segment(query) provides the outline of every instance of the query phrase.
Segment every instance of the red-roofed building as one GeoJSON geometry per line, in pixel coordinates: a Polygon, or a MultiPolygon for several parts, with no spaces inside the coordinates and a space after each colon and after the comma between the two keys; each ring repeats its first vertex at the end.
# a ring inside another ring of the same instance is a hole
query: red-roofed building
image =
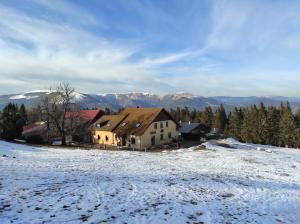
{"type": "Polygon", "coordinates": [[[36,122],[23,126],[23,128],[22,135],[27,142],[34,142],[38,143],[47,142],[47,130],[46,123],[44,122],[36,122]]]}
{"type": "Polygon", "coordinates": [[[70,143],[70,142],[77,141],[91,142],[90,126],[94,124],[98,119],[104,115],[104,111],[100,109],[95,109],[97,110],[83,110],[68,112],[65,114],[66,122],[71,134],[66,137],[66,141],[70,143]]]}
{"type": "Polygon", "coordinates": [[[96,121],[103,115],[104,115],[104,113],[101,109],[98,109],[94,110],[83,110],[68,112],[66,112],[65,116],[67,120],[78,119],[85,123],[89,123],[89,125],[93,124],[96,121]]]}
{"type": "MultiPolygon", "coordinates": [[[[100,109],[94,110],[83,110],[68,112],[65,115],[66,120],[65,123],[65,128],[67,129],[67,133],[71,133],[67,137],[67,142],[78,141],[85,141],[89,142],[91,137],[90,130],[90,126],[96,122],[100,117],[104,115],[104,111],[100,109]]],[[[23,126],[23,130],[22,135],[27,142],[32,142],[39,143],[57,140],[61,139],[60,138],[55,127],[50,124],[49,132],[47,129],[47,123],[42,121],[33,123],[23,126]]]]}

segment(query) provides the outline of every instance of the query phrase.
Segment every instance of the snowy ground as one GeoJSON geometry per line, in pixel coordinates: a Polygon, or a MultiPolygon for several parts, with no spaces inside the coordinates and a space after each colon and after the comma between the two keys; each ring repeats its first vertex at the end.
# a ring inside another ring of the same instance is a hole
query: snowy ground
{"type": "Polygon", "coordinates": [[[0,141],[0,223],[79,223],[83,222],[90,223],[241,223],[300,223],[300,150],[284,149],[268,147],[268,153],[264,147],[257,151],[258,146],[242,144],[230,139],[223,141],[235,148],[226,148],[209,143],[206,144],[209,150],[188,150],[184,149],[174,152],[148,153],[142,152],[58,149],[59,148],[35,148],[18,144],[13,144],[0,141]]]}

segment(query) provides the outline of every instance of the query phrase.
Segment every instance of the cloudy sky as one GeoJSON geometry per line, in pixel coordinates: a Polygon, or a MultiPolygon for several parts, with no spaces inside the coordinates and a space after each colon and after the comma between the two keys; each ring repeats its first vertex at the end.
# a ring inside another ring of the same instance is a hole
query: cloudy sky
{"type": "Polygon", "coordinates": [[[300,1],[296,0],[227,0],[184,0],[151,0],[119,0],[69,0],[0,0],[0,94],[13,93],[36,89],[44,89],[59,82],[70,82],[78,91],[90,93],[119,92],[150,92],[154,93],[189,92],[205,96],[220,95],[242,96],[253,95],[275,95],[300,96],[300,1]]]}

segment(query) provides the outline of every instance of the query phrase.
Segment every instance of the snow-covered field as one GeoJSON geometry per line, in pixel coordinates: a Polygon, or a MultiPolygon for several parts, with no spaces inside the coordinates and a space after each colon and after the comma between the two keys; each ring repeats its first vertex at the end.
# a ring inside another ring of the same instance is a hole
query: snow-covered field
{"type": "Polygon", "coordinates": [[[223,142],[235,148],[226,148],[210,143],[206,143],[208,150],[198,150],[186,149],[170,152],[152,153],[123,151],[77,150],[53,148],[36,148],[28,146],[0,141],[0,223],[79,223],[83,222],[90,223],[221,223],[300,223],[300,150],[285,149],[244,144],[228,139],[223,142]]]}

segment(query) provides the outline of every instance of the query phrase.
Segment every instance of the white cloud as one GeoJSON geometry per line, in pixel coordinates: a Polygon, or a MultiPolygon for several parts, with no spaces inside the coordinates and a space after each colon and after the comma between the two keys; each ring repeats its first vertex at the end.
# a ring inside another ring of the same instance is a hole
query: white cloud
{"type": "MultiPolygon", "coordinates": [[[[95,17],[86,11],[81,7],[81,8],[77,7],[73,4],[69,4],[67,1],[57,0],[31,0],[42,7],[55,13],[59,15],[63,16],[64,20],[68,20],[68,22],[76,21],[77,24],[86,25],[88,24],[93,25],[99,25],[99,20],[98,22],[95,17]]],[[[105,25],[101,23],[100,25],[105,25]]]]}
{"type": "Polygon", "coordinates": [[[153,57],[151,58],[147,57],[146,59],[142,60],[141,65],[148,67],[149,66],[156,66],[163,65],[175,62],[182,60],[200,55],[202,52],[203,51],[198,51],[194,50],[196,51],[191,51],[176,53],[165,55],[157,57],[153,57]]]}
{"type": "Polygon", "coordinates": [[[244,1],[215,1],[213,5],[212,16],[212,30],[208,37],[207,47],[210,48],[225,49],[233,47],[238,39],[249,17],[254,9],[254,5],[248,4],[244,1]]]}
{"type": "MultiPolygon", "coordinates": [[[[144,43],[134,39],[130,42],[108,39],[89,31],[87,27],[92,26],[101,29],[107,25],[97,21],[92,14],[65,1],[41,1],[35,0],[34,2],[48,12],[47,16],[37,16],[0,4],[0,90],[2,94],[8,91],[15,92],[21,89],[26,90],[45,88],[60,81],[69,81],[76,89],[86,92],[119,92],[144,91],[157,92],[190,91],[207,95],[221,94],[228,95],[246,95],[256,88],[256,94],[263,93],[265,88],[257,82],[266,83],[263,79],[253,81],[256,76],[266,77],[270,80],[276,80],[275,76],[266,76],[266,74],[275,74],[273,68],[260,68],[256,61],[276,61],[280,57],[290,59],[290,51],[294,52],[293,56],[299,55],[295,49],[299,49],[299,38],[300,18],[299,7],[283,6],[282,13],[280,5],[273,6],[255,1],[213,1],[211,31],[207,38],[207,42],[203,46],[191,47],[181,51],[170,50],[162,55],[159,51],[137,59],[135,55],[145,55],[143,44],[148,45],[152,43],[144,43]],[[252,66],[256,67],[250,76],[247,70],[252,66]],[[244,86],[248,83],[251,88],[244,86]]],[[[174,26],[173,18],[160,10],[158,14],[174,26]]],[[[289,72],[287,75],[292,83],[296,74],[289,72]]],[[[150,17],[159,21],[153,8],[150,17]]],[[[288,88],[278,88],[278,90],[288,92],[288,88]]],[[[267,88],[271,91],[276,91],[276,88],[267,88]]],[[[278,87],[279,82],[271,84],[278,87]]],[[[145,9],[141,8],[140,13],[145,9]]]]}
{"type": "MultiPolygon", "coordinates": [[[[123,88],[131,88],[135,85],[139,85],[141,89],[148,86],[150,82],[158,83],[154,76],[146,67],[137,63],[129,63],[128,59],[137,49],[134,47],[115,44],[111,43],[107,40],[94,35],[84,30],[69,24],[59,24],[36,18],[27,15],[19,11],[0,5],[0,44],[1,48],[0,57],[0,68],[1,72],[0,76],[2,80],[16,80],[20,79],[29,82],[36,82],[43,86],[54,81],[69,81],[77,87],[82,88],[83,82],[90,83],[94,83],[93,90],[88,91],[95,91],[106,83],[113,88],[114,83],[124,83],[123,88]]],[[[117,87],[122,89],[122,84],[117,87]]]]}
{"type": "Polygon", "coordinates": [[[278,1],[259,1],[255,0],[251,1],[240,1],[216,0],[213,5],[212,16],[212,30],[207,40],[207,46],[205,47],[221,50],[233,50],[237,52],[245,51],[249,53],[249,51],[257,51],[262,53],[274,50],[288,51],[287,45],[291,44],[294,47],[299,39],[300,17],[300,5],[294,2],[278,1]],[[281,43],[287,43],[286,47],[281,43]]]}

